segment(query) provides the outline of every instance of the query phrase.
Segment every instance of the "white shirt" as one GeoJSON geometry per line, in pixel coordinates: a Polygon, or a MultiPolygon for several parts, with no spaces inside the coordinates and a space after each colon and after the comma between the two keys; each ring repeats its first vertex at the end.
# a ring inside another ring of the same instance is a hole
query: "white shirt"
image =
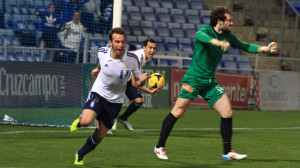
{"type": "Polygon", "coordinates": [[[146,64],[145,63],[149,61],[150,60],[146,60],[146,55],[145,57],[144,50],[142,49],[138,49],[140,50],[135,50],[134,53],[138,58],[140,63],[142,67],[146,64]]]}
{"type": "Polygon", "coordinates": [[[83,25],[79,22],[80,23],[76,24],[72,21],[69,22],[65,24],[69,26],[70,26],[70,30],[67,30],[65,27],[64,31],[59,34],[60,39],[63,46],[67,48],[73,49],[73,50],[77,51],[79,48],[80,43],[85,33],[84,34],[84,29],[83,25]]]}
{"type": "Polygon", "coordinates": [[[136,55],[127,51],[126,49],[122,59],[114,59],[110,57],[111,48],[105,47],[101,47],[98,52],[98,57],[101,69],[99,74],[96,79],[91,90],[93,92],[97,93],[112,103],[124,103],[125,92],[128,79],[131,78],[131,72],[135,78],[139,78],[141,75],[141,67],[138,59],[136,55]]]}

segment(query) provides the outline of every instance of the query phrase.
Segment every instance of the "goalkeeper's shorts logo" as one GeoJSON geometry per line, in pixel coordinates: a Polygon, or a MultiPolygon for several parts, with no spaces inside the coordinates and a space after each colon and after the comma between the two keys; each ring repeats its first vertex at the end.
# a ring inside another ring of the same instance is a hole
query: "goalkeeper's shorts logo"
{"type": "Polygon", "coordinates": [[[194,89],[194,88],[186,84],[183,84],[181,88],[182,91],[183,89],[191,93],[193,93],[194,89]]]}

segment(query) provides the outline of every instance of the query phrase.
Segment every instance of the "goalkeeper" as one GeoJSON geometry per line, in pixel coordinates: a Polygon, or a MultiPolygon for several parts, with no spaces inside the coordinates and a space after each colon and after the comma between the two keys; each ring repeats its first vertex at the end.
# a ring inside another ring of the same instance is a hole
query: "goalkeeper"
{"type": "Polygon", "coordinates": [[[248,44],[239,40],[236,36],[231,33],[232,25],[233,27],[232,13],[228,7],[224,6],[218,6],[211,12],[210,19],[210,25],[203,25],[198,31],[195,36],[195,45],[193,58],[189,67],[181,82],[181,88],[175,105],[170,113],[166,117],[163,122],[158,143],[154,148],[153,151],[159,159],[168,159],[165,149],[165,143],[177,119],[181,117],[195,97],[200,95],[207,101],[210,106],[218,112],[221,118],[220,129],[223,145],[224,152],[222,156],[223,160],[243,159],[248,156],[245,154],[239,154],[234,151],[231,146],[232,128],[232,123],[233,111],[228,97],[224,90],[215,80],[215,72],[218,64],[222,56],[223,52],[227,51],[231,47],[238,48],[251,53],[264,53],[268,54],[273,53],[277,53],[277,45],[274,41],[267,46],[260,46],[253,44],[248,44]]]}

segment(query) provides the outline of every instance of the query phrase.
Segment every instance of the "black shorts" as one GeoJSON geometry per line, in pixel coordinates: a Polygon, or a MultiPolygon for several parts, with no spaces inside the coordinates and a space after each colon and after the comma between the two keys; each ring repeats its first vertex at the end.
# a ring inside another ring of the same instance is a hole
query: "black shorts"
{"type": "Polygon", "coordinates": [[[120,111],[122,107],[122,103],[113,103],[109,102],[104,98],[98,94],[94,92],[89,93],[89,97],[84,106],[84,109],[90,109],[96,112],[97,113],[97,117],[95,118],[99,121],[102,121],[107,128],[110,129],[111,129],[118,116],[120,111]]]}
{"type": "Polygon", "coordinates": [[[143,98],[142,97],[142,95],[140,90],[133,86],[131,82],[132,82],[131,80],[127,82],[126,90],[125,94],[126,92],[126,95],[130,101],[131,101],[139,97],[143,98]]]}

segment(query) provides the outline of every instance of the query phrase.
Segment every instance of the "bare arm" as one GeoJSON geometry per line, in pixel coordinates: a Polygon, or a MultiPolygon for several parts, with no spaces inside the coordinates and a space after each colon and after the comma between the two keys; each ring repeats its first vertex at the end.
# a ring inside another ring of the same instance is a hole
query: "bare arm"
{"type": "Polygon", "coordinates": [[[133,86],[140,87],[144,86],[148,77],[148,73],[146,73],[142,74],[139,78],[134,78],[135,82],[135,85],[133,86]]]}
{"type": "Polygon", "coordinates": [[[132,85],[137,88],[144,91],[152,94],[160,91],[161,90],[163,89],[161,88],[150,89],[144,86],[138,87],[136,84],[135,79],[132,75],[132,85]]]}
{"type": "Polygon", "coordinates": [[[93,69],[91,73],[92,75],[92,76],[96,77],[99,73],[101,69],[100,64],[101,63],[99,63],[96,68],[93,69]]]}

